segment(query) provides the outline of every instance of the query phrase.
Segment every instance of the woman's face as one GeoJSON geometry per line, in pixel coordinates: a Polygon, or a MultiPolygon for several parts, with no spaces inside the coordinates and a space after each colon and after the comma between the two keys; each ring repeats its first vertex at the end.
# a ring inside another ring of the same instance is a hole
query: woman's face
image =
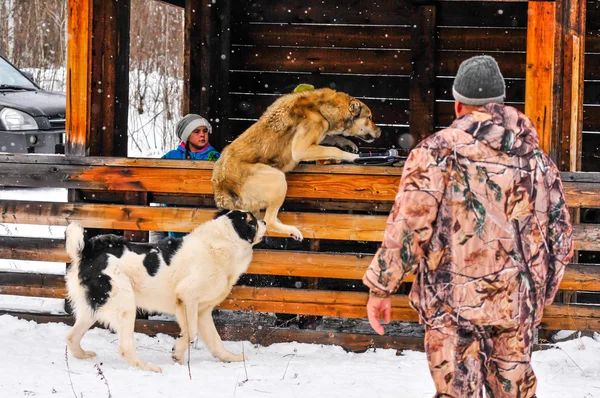
{"type": "Polygon", "coordinates": [[[208,138],[209,132],[208,127],[204,126],[200,126],[193,131],[189,136],[188,141],[190,146],[190,150],[194,150],[203,148],[208,142],[208,138]]]}

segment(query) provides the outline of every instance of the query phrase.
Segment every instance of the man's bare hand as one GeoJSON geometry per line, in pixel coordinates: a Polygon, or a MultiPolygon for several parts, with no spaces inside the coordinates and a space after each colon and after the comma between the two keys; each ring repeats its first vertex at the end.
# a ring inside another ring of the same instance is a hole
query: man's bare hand
{"type": "Polygon", "coordinates": [[[370,324],[374,331],[381,335],[385,333],[384,327],[381,325],[380,320],[381,313],[383,312],[383,319],[385,324],[389,324],[391,317],[391,298],[381,298],[370,296],[368,301],[367,306],[368,319],[370,324]]]}

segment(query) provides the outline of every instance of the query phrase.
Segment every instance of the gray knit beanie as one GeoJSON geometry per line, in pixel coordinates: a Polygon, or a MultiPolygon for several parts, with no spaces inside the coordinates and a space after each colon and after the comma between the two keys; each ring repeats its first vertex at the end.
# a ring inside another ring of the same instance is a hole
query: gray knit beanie
{"type": "Polygon", "coordinates": [[[196,114],[188,114],[179,121],[176,127],[176,135],[180,138],[182,142],[187,142],[192,132],[199,127],[206,126],[208,129],[209,135],[212,131],[212,127],[210,123],[204,118],[196,114]]]}
{"type": "Polygon", "coordinates": [[[497,62],[490,56],[485,55],[469,58],[460,64],[452,89],[454,99],[466,105],[484,105],[488,103],[503,103],[505,95],[505,83],[497,62]]]}

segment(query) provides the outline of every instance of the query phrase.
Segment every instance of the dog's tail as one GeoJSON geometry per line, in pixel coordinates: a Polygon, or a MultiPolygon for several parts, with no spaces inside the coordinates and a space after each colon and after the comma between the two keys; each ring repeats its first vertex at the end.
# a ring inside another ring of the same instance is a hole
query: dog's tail
{"type": "Polygon", "coordinates": [[[65,233],[66,237],[66,250],[73,262],[81,258],[81,252],[83,251],[85,243],[84,236],[84,229],[80,224],[76,222],[71,222],[68,226],[65,233]]]}

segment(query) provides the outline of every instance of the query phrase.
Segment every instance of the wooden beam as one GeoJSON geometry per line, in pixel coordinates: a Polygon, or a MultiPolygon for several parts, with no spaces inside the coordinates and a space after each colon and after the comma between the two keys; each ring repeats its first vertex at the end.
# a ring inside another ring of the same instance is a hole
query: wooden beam
{"type": "Polygon", "coordinates": [[[89,142],[86,151],[86,155],[97,156],[115,156],[126,157],[128,137],[127,130],[129,95],[129,48],[130,0],[111,1],[101,0],[93,0],[92,40],[90,49],[91,55],[91,109],[89,142]]]}
{"type": "MultiPolygon", "coordinates": [[[[175,169],[151,167],[105,166],[91,167],[72,165],[14,164],[3,174],[1,184],[9,186],[48,187],[61,187],[77,189],[88,189],[108,191],[130,191],[212,195],[213,191],[211,182],[212,170],[197,168],[175,169]]],[[[298,173],[289,175],[287,198],[316,199],[365,200],[393,202],[398,188],[400,177],[396,175],[369,175],[298,173]]]]}
{"type": "MultiPolygon", "coordinates": [[[[217,308],[222,309],[240,311],[269,312],[354,318],[366,318],[366,304],[369,293],[326,291],[274,288],[262,288],[238,286],[234,286],[230,294],[217,308]]],[[[582,330],[598,330],[600,326],[600,313],[596,308],[583,305],[571,305],[555,304],[546,307],[541,327],[553,330],[567,329],[582,330]]],[[[58,288],[47,287],[39,288],[28,285],[14,283],[10,285],[2,285],[2,294],[31,294],[37,296],[45,294],[45,297],[64,297],[66,292],[58,288]]],[[[414,322],[418,321],[418,314],[409,304],[408,296],[395,294],[392,298],[392,320],[414,322]]]]}
{"type": "Polygon", "coordinates": [[[426,5],[416,7],[413,14],[413,27],[411,31],[411,58],[412,70],[410,82],[410,106],[409,126],[410,135],[415,141],[412,146],[405,145],[409,148],[413,146],[435,132],[435,108],[436,60],[437,45],[436,5],[426,5]]]}
{"type": "Polygon", "coordinates": [[[555,98],[554,90],[557,77],[555,73],[556,24],[556,4],[552,1],[531,1],[528,6],[527,54],[525,114],[532,119],[540,138],[540,148],[556,161],[557,155],[553,148],[556,142],[553,142],[552,131],[555,116],[553,111],[555,98]]]}
{"type": "Polygon", "coordinates": [[[557,54],[563,61],[559,64],[561,75],[559,90],[557,93],[556,126],[558,145],[558,164],[561,170],[567,170],[574,171],[581,170],[582,149],[584,73],[585,56],[586,18],[587,0],[561,0],[557,2],[558,8],[557,16],[561,28],[557,35],[557,41],[563,54],[557,54]]]}
{"type": "MultiPolygon", "coordinates": [[[[0,222],[65,226],[72,221],[78,221],[86,228],[129,230],[158,231],[189,232],[202,223],[213,219],[216,209],[208,209],[163,207],[149,207],[143,206],[76,203],[55,203],[10,201],[0,200],[0,222]]],[[[303,213],[284,212],[279,214],[282,222],[298,226],[306,238],[367,241],[381,242],[387,216],[333,214],[303,213]]],[[[273,234],[269,236],[287,236],[279,234],[273,234]]]]}
{"type": "MultiPolygon", "coordinates": [[[[89,157],[42,155],[31,156],[24,154],[8,154],[2,153],[0,157],[0,164],[16,165],[23,164],[68,165],[91,166],[114,166],[137,167],[146,167],[170,169],[199,169],[212,170],[214,162],[206,161],[138,158],[89,157]]],[[[402,172],[402,163],[392,167],[386,166],[362,166],[351,164],[327,165],[318,165],[306,163],[302,163],[288,174],[308,173],[319,174],[348,174],[371,175],[385,175],[400,176],[402,172]]],[[[580,173],[582,178],[596,175],[600,176],[600,173],[580,173]]],[[[576,182],[581,177],[574,177],[576,182]]]]}
{"type": "Polygon", "coordinates": [[[99,0],[69,0],[67,66],[67,154],[80,156],[99,155],[127,156],[127,128],[129,65],[129,38],[130,0],[122,0],[118,2],[99,0]]]}
{"type": "Polygon", "coordinates": [[[214,32],[211,39],[213,48],[219,52],[213,51],[211,70],[215,71],[212,73],[213,87],[211,91],[211,105],[208,107],[213,110],[209,115],[215,128],[214,139],[211,139],[211,143],[218,151],[222,151],[227,144],[228,140],[232,140],[238,135],[242,133],[241,131],[232,131],[229,122],[230,95],[229,94],[230,60],[233,55],[231,51],[231,22],[232,0],[222,0],[213,5],[213,16],[214,32]]]}
{"type": "MultiPolygon", "coordinates": [[[[249,274],[290,276],[324,278],[349,279],[360,280],[372,259],[372,255],[313,253],[286,251],[256,250],[251,264],[247,272],[249,274]]],[[[0,258],[18,260],[68,262],[69,258],[64,248],[64,240],[56,239],[4,237],[0,237],[0,258]]],[[[600,265],[590,264],[570,264],[567,268],[561,284],[561,290],[575,290],[600,291],[600,265]]],[[[414,276],[408,275],[405,282],[413,282],[414,276]]]]}
{"type": "Polygon", "coordinates": [[[68,0],[68,31],[67,54],[66,139],[66,155],[86,156],[90,128],[91,106],[91,48],[92,32],[93,0],[68,0]]]}
{"type": "MultiPolygon", "coordinates": [[[[311,344],[323,344],[340,346],[348,351],[358,353],[363,352],[370,348],[374,348],[423,351],[423,339],[419,337],[392,336],[388,335],[384,336],[362,333],[340,332],[332,330],[325,330],[319,331],[290,329],[259,324],[254,319],[251,327],[242,327],[228,324],[216,319],[215,323],[221,338],[225,341],[249,341],[253,344],[259,344],[265,347],[275,343],[295,342],[311,344]]],[[[176,322],[152,320],[141,320],[137,319],[135,327],[136,332],[154,336],[160,333],[178,337],[181,332],[176,322]]],[[[0,312],[38,323],[60,322],[69,325],[74,325],[74,320],[71,316],[33,314],[25,313],[0,312]]],[[[97,324],[93,327],[103,327],[97,324]]]]}
{"type": "Polygon", "coordinates": [[[182,114],[196,113],[208,118],[209,110],[209,96],[212,89],[210,85],[211,33],[211,26],[212,22],[210,10],[212,5],[210,0],[185,0],[184,65],[184,76],[182,114]]]}

